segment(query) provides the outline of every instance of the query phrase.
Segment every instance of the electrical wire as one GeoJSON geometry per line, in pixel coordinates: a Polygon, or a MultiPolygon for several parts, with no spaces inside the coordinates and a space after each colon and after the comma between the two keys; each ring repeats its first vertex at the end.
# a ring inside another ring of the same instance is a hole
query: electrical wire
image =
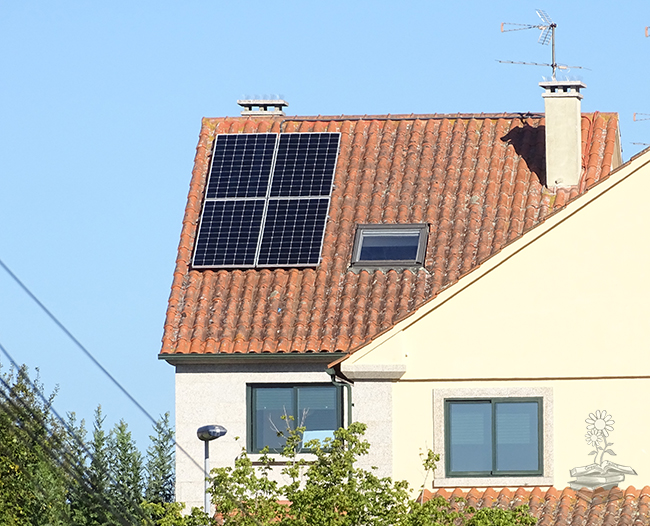
{"type": "MultiPolygon", "coordinates": [[[[153,417],[108,371],[92,354],[54,315],[9,268],[0,258],[0,265],[23,290],[47,315],[73,342],[127,397],[133,403],[148,417],[151,422],[155,425],[157,422],[153,417]]],[[[203,467],[174,439],[174,446],[189,459],[194,465],[203,471],[203,467]]],[[[0,349],[9,359],[15,368],[19,369],[18,365],[8,352],[4,346],[0,343],[0,349]]],[[[238,506],[242,512],[259,525],[259,521],[253,516],[239,503],[238,506]]],[[[69,427],[61,418],[52,406],[52,410],[57,417],[66,427],[69,431],[69,427]]],[[[36,390],[44,401],[44,396],[37,388],[36,390]]]]}
{"type": "MultiPolygon", "coordinates": [[[[157,423],[153,416],[131,395],[127,389],[120,384],[120,383],[65,326],[37,297],[0,258],[0,265],[9,275],[23,290],[69,338],[112,382],[154,425],[157,423]]],[[[174,439],[174,446],[191,461],[191,462],[203,472],[203,467],[174,439]]],[[[8,356],[14,367],[18,367],[15,361],[9,355],[3,347],[3,352],[8,356]]]]}
{"type": "MultiPolygon", "coordinates": [[[[131,526],[134,522],[129,522],[104,495],[95,492],[89,479],[89,474],[84,467],[68,449],[66,445],[53,431],[42,416],[36,414],[25,402],[22,398],[17,397],[24,411],[19,408],[15,401],[8,395],[13,390],[0,375],[0,382],[5,389],[0,389],[0,394],[4,400],[0,402],[9,416],[15,420],[21,421],[21,413],[27,412],[36,422],[54,441],[54,445],[62,449],[62,458],[44,441],[42,436],[38,436],[27,425],[21,428],[33,441],[38,444],[63,471],[87,490],[82,494],[95,497],[100,505],[106,509],[124,526],[131,526]]],[[[93,456],[88,450],[83,442],[75,432],[71,432],[68,424],[64,421],[22,369],[17,369],[18,373],[23,375],[23,377],[46,405],[47,409],[51,411],[59,422],[63,424],[73,438],[82,446],[88,457],[92,460],[93,456]]],[[[35,484],[39,484],[27,469],[22,470],[35,484]]],[[[115,481],[109,473],[104,474],[114,485],[115,481]]],[[[6,353],[6,349],[0,344],[0,348],[6,353]]],[[[144,514],[141,518],[147,520],[144,514]]]]}
{"type": "Polygon", "coordinates": [[[148,417],[151,422],[155,424],[156,420],[153,417],[120,383],[92,354],[54,315],[9,268],[0,258],[0,265],[23,290],[47,315],[73,342],[112,382],[120,391],[148,417]]]}

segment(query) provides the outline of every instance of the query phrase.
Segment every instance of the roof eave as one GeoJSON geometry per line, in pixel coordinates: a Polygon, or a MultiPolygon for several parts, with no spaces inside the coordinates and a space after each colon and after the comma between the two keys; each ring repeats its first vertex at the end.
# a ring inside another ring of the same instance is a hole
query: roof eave
{"type": "Polygon", "coordinates": [[[157,359],[166,361],[171,365],[213,364],[250,363],[262,362],[263,363],[270,361],[277,362],[290,362],[294,363],[298,362],[319,363],[328,364],[345,356],[349,353],[339,352],[320,352],[318,353],[268,353],[260,354],[256,353],[234,354],[159,354],[157,359]]]}

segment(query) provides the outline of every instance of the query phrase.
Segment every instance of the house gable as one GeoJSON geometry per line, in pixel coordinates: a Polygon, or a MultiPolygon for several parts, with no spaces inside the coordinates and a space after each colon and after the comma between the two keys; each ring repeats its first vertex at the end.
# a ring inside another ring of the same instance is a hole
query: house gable
{"type": "Polygon", "coordinates": [[[632,467],[640,479],[628,474],[625,482],[646,481],[650,468],[645,442],[650,425],[640,414],[638,405],[650,388],[650,369],[646,364],[648,336],[647,327],[650,282],[647,271],[650,249],[646,241],[650,215],[644,199],[650,190],[650,150],[646,150],[573,202],[503,250],[372,343],[336,364],[344,376],[367,385],[386,380],[376,371],[400,369],[401,374],[394,378],[391,400],[394,477],[416,481],[421,472],[417,448],[431,447],[443,456],[433,486],[514,486],[525,483],[564,486],[572,481],[571,470],[594,462],[589,443],[585,443],[585,420],[599,410],[615,417],[614,462],[632,467]],[[545,474],[537,479],[492,477],[454,478],[446,474],[448,432],[444,407],[448,400],[479,401],[508,398],[518,400],[541,398],[545,414],[542,421],[545,474]]]}
{"type": "Polygon", "coordinates": [[[429,375],[439,379],[585,377],[625,376],[630,374],[630,363],[641,363],[645,351],[638,344],[645,340],[647,311],[642,307],[650,294],[650,283],[646,270],[650,254],[650,246],[643,241],[650,221],[650,211],[644,201],[650,190],[650,153],[649,149],[617,169],[610,177],[547,219],[526,235],[514,241],[478,268],[362,349],[339,361],[341,368],[353,376],[366,369],[378,369],[384,364],[401,364],[405,372],[403,379],[429,375]],[[621,347],[626,349],[627,360],[592,360],[593,355],[606,355],[621,347]],[[573,358],[558,373],[557,362],[569,348],[573,358]],[[464,360],[446,360],[462,341],[464,360]],[[524,349],[528,355],[541,358],[533,366],[520,357],[524,349]]]}

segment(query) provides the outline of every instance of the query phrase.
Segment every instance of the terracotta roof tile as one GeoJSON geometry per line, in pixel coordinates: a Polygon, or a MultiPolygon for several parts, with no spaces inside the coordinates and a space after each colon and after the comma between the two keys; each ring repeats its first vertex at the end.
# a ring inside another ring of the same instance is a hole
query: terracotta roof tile
{"type": "Polygon", "coordinates": [[[650,522],[650,486],[637,491],[633,486],[626,489],[616,488],[609,490],[599,489],[595,491],[585,489],[577,491],[567,488],[560,490],[552,487],[545,490],[539,487],[531,488],[502,489],[490,488],[483,489],[473,488],[462,491],[457,489],[452,492],[444,489],[437,489],[433,492],[425,490],[422,497],[425,502],[433,497],[442,497],[451,501],[453,506],[472,506],[478,509],[488,507],[497,507],[503,509],[512,509],[521,505],[528,505],[531,515],[537,519],[537,526],[647,526],[650,522]],[[458,497],[464,499],[464,503],[453,502],[458,497]]]}
{"type": "Polygon", "coordinates": [[[550,191],[545,188],[544,118],[540,115],[506,114],[291,118],[227,118],[203,120],[185,213],[163,337],[162,355],[190,354],[350,352],[374,338],[432,298],[610,173],[616,147],[617,115],[595,113],[582,115],[583,176],[580,187],[550,191]],[[316,268],[228,270],[192,270],[191,260],[212,148],[217,133],[282,132],[330,131],[342,133],[321,262],[316,268]],[[430,230],[423,268],[415,270],[368,271],[349,268],[357,223],[427,223],[430,230]]]}

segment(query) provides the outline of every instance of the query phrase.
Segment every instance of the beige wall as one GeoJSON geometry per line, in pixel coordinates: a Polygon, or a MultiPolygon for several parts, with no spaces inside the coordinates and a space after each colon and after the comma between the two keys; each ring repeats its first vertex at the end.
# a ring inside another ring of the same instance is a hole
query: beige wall
{"type": "MultiPolygon", "coordinates": [[[[639,379],[514,381],[426,382],[400,382],[395,384],[393,393],[394,411],[393,429],[394,439],[394,459],[393,478],[408,480],[413,488],[418,489],[424,480],[424,471],[421,466],[420,451],[429,448],[444,454],[442,447],[434,447],[433,390],[458,390],[458,394],[478,389],[510,390],[520,396],[522,391],[544,388],[552,390],[552,421],[544,423],[548,433],[552,458],[551,480],[540,480],[540,484],[566,487],[571,479],[569,472],[572,468],[590,464],[594,457],[587,454],[594,449],[585,442],[586,426],[585,419],[597,410],[606,410],[615,421],[610,437],[616,457],[605,455],[605,459],[629,466],[636,470],[639,476],[627,476],[624,485],[644,486],[650,484],[650,419],[645,418],[641,409],[642,400],[650,393],[650,379],[639,379]],[[403,410],[414,406],[413,400],[422,400],[418,405],[420,412],[403,410]]],[[[522,480],[510,479],[506,481],[474,481],[471,485],[524,485],[522,480]]],[[[452,480],[433,482],[435,486],[451,486],[452,480]]],[[[443,478],[443,459],[436,474],[437,479],[443,478]]],[[[442,434],[443,420],[438,420],[436,430],[442,434]]],[[[431,476],[426,487],[431,488],[431,476]]],[[[527,479],[528,484],[534,483],[527,479]]]]}
{"type": "Polygon", "coordinates": [[[499,387],[542,387],[552,389],[554,401],[553,426],[553,485],[566,487],[570,469],[590,462],[584,419],[598,408],[609,411],[616,421],[612,439],[617,456],[609,459],[633,467],[639,474],[624,481],[639,487],[650,483],[650,461],[646,447],[649,424],[641,408],[650,391],[650,366],[647,356],[650,346],[650,238],[650,207],[646,201],[650,191],[650,153],[623,166],[611,178],[510,246],[372,344],[344,363],[344,369],[398,363],[407,370],[393,386],[393,475],[420,486],[423,475],[418,467],[418,448],[432,447],[434,431],[432,400],[433,389],[499,387]]]}

